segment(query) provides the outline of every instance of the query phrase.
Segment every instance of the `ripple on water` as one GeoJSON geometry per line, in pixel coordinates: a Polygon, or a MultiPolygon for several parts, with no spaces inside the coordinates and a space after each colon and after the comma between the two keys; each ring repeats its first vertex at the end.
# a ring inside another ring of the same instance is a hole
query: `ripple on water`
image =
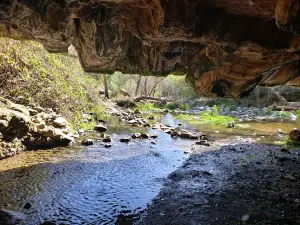
{"type": "Polygon", "coordinates": [[[0,180],[5,182],[0,182],[0,207],[24,211],[28,216],[28,225],[41,223],[45,221],[54,221],[59,224],[113,224],[117,221],[121,224],[125,221],[137,218],[150,201],[157,195],[162,185],[161,180],[181,165],[185,157],[179,146],[167,135],[162,132],[158,140],[162,144],[151,148],[148,141],[135,141],[135,145],[128,145],[118,142],[114,143],[114,148],[106,149],[101,146],[93,146],[90,150],[74,149],[62,151],[45,151],[29,152],[16,156],[13,168],[9,162],[13,162],[13,158],[4,160],[0,167],[0,180]],[[27,202],[31,203],[32,207],[26,211],[22,209],[27,202]],[[151,154],[151,150],[156,152],[159,154],[151,154]],[[36,161],[32,161],[32,157],[36,157],[36,161]],[[4,164],[9,165],[5,169],[4,164]]]}

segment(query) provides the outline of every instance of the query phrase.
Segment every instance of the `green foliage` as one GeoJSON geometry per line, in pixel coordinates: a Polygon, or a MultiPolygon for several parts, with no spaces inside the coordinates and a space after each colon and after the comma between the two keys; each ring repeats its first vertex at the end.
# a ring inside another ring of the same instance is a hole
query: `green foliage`
{"type": "Polygon", "coordinates": [[[189,115],[183,115],[183,114],[175,116],[175,118],[186,121],[192,124],[207,124],[214,125],[218,126],[225,125],[230,122],[236,122],[237,120],[237,118],[230,116],[225,116],[219,115],[218,108],[219,107],[214,107],[214,111],[212,112],[201,112],[200,111],[199,116],[189,115]]]}
{"type": "Polygon", "coordinates": [[[166,104],[165,107],[166,108],[172,110],[177,109],[184,110],[188,110],[190,109],[189,105],[185,103],[181,104],[173,102],[170,102],[166,104]]]}
{"type": "Polygon", "coordinates": [[[290,117],[291,113],[289,112],[283,111],[281,111],[277,113],[277,116],[284,118],[286,118],[290,117]]]}
{"type": "Polygon", "coordinates": [[[106,110],[105,106],[101,105],[93,105],[91,109],[90,110],[91,113],[95,113],[98,120],[99,119],[105,120],[107,119],[107,115],[105,111],[106,110]]]}
{"type": "Polygon", "coordinates": [[[288,137],[287,136],[284,140],[280,141],[275,141],[274,144],[277,145],[281,146],[281,148],[288,149],[299,148],[299,145],[294,142],[288,137]]]}
{"type": "Polygon", "coordinates": [[[214,104],[213,109],[212,115],[215,116],[219,116],[219,108],[216,104],[215,106],[214,104]]]}
{"type": "Polygon", "coordinates": [[[272,115],[273,113],[272,109],[268,109],[270,108],[266,109],[264,112],[264,115],[272,115]]]}
{"type": "Polygon", "coordinates": [[[96,122],[94,121],[89,122],[79,123],[78,128],[81,129],[85,130],[85,131],[89,130],[93,130],[95,125],[96,125],[96,122]]]}
{"type": "Polygon", "coordinates": [[[177,107],[178,109],[178,104],[173,102],[170,102],[166,104],[165,107],[166,108],[172,110],[176,109],[177,107]]]}
{"type": "Polygon", "coordinates": [[[148,112],[156,111],[160,111],[162,109],[160,108],[159,107],[159,106],[153,103],[138,103],[134,109],[135,112],[137,110],[143,113],[148,112]]]}
{"type": "Polygon", "coordinates": [[[300,109],[298,109],[297,111],[296,109],[295,115],[298,117],[300,117],[300,109]]]}
{"type": "Polygon", "coordinates": [[[50,108],[55,108],[70,121],[74,124],[79,124],[81,112],[89,112],[90,107],[101,104],[98,92],[99,87],[102,83],[97,74],[87,74],[82,69],[78,59],[66,54],[50,54],[38,43],[30,41],[18,41],[4,38],[0,38],[0,67],[1,71],[0,78],[1,81],[0,88],[2,96],[21,104],[34,103],[43,107],[50,108]]]}

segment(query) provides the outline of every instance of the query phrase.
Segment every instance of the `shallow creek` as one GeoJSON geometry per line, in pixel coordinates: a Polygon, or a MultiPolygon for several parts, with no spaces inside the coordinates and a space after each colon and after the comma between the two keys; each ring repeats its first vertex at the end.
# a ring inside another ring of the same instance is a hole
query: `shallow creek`
{"type": "MultiPolygon", "coordinates": [[[[119,142],[120,137],[132,134],[136,129],[123,124],[116,119],[110,119],[108,123],[109,127],[109,134],[113,137],[112,148],[106,149],[99,140],[92,147],[74,146],[67,148],[58,148],[47,150],[25,152],[17,156],[0,161],[0,208],[20,211],[28,215],[27,225],[38,225],[48,221],[58,224],[126,224],[132,220],[137,219],[151,201],[159,192],[169,174],[179,168],[188,156],[185,151],[190,150],[194,141],[179,139],[173,139],[163,132],[149,129],[148,133],[158,133],[157,145],[153,145],[150,140],[133,140],[127,144],[119,142]],[[23,207],[29,202],[29,210],[23,207]]],[[[173,126],[182,123],[183,128],[200,131],[217,139],[221,139],[239,136],[242,138],[249,137],[262,142],[271,143],[286,136],[291,129],[298,126],[295,122],[245,123],[232,129],[226,128],[215,128],[207,125],[191,126],[181,121],[174,120],[171,114],[168,114],[161,119],[163,123],[173,126]],[[285,134],[280,137],[276,134],[277,129],[281,129],[285,134]]],[[[88,137],[96,139],[98,134],[90,133],[88,137]]]]}

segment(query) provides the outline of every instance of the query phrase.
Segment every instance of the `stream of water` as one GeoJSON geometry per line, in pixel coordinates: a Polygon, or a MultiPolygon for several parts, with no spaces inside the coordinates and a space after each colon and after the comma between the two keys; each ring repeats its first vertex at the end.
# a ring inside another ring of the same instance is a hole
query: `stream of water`
{"type": "MultiPolygon", "coordinates": [[[[190,148],[193,142],[189,140],[173,139],[162,131],[148,130],[148,133],[158,133],[157,145],[150,144],[151,140],[134,140],[127,144],[119,142],[120,137],[133,133],[132,127],[120,124],[117,120],[110,120],[109,125],[109,133],[113,137],[112,148],[108,149],[104,148],[100,141],[91,147],[75,146],[67,148],[59,148],[48,150],[25,152],[17,156],[0,161],[0,208],[20,211],[28,215],[27,225],[38,225],[50,220],[54,224],[131,224],[131,221],[137,219],[154,197],[158,195],[168,174],[179,168],[188,156],[184,153],[186,148],[190,148]]],[[[251,137],[263,140],[273,141],[279,138],[283,138],[292,128],[297,126],[295,122],[277,123],[253,123],[243,124],[243,129],[214,128],[208,125],[190,126],[186,123],[174,119],[170,113],[162,118],[163,123],[175,126],[179,123],[185,128],[202,132],[216,138],[227,138],[233,136],[251,137]],[[285,134],[281,137],[275,135],[277,129],[282,129],[285,134]]],[[[93,139],[97,138],[97,134],[89,134],[93,139]]]]}

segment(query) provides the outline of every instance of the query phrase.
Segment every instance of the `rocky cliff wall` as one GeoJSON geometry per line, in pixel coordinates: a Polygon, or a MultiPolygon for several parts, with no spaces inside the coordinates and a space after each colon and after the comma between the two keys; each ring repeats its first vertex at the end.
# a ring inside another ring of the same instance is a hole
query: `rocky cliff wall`
{"type": "Polygon", "coordinates": [[[95,71],[105,73],[118,70],[127,73],[138,73],[148,75],[187,74],[187,81],[191,83],[197,93],[206,96],[238,97],[246,95],[257,85],[266,85],[271,86],[281,84],[296,86],[300,84],[298,66],[300,42],[299,34],[300,30],[299,1],[295,0],[158,0],[42,0],[3,0],[0,4],[0,36],[22,39],[31,39],[42,43],[47,50],[53,52],[65,52],[72,43],[76,47],[83,68],[87,71],[95,71]]]}

